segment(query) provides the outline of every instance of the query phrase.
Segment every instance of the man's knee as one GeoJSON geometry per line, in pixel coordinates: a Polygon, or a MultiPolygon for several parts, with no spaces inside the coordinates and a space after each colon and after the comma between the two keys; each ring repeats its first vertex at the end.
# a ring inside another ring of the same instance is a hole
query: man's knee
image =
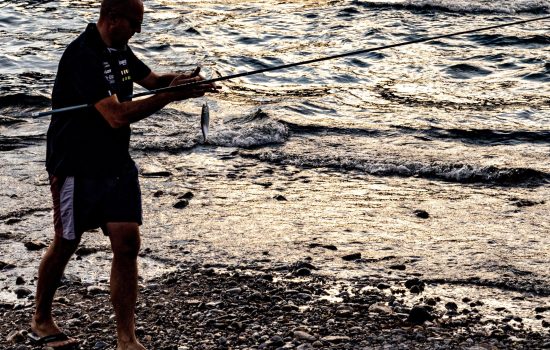
{"type": "Polygon", "coordinates": [[[106,225],[109,232],[113,253],[116,257],[131,258],[137,258],[141,243],[139,231],[139,226],[135,223],[111,223],[106,225]]]}
{"type": "Polygon", "coordinates": [[[80,236],[77,238],[72,240],[68,240],[57,235],[55,235],[53,240],[50,246],[49,252],[56,256],[63,256],[70,257],[75,252],[78,247],[80,240],[80,236]]]}

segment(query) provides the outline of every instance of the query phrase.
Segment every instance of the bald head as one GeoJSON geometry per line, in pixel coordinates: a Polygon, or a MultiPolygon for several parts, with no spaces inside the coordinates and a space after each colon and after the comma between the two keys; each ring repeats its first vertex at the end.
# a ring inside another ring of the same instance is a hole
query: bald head
{"type": "Polygon", "coordinates": [[[123,14],[128,12],[129,10],[137,5],[143,5],[143,2],[140,0],[102,0],[100,12],[100,18],[105,18],[110,15],[117,14],[123,14]]]}
{"type": "Polygon", "coordinates": [[[142,0],[103,0],[101,6],[100,15],[97,26],[103,41],[109,47],[117,48],[124,47],[135,33],[140,33],[144,13],[144,9],[142,0]]]}

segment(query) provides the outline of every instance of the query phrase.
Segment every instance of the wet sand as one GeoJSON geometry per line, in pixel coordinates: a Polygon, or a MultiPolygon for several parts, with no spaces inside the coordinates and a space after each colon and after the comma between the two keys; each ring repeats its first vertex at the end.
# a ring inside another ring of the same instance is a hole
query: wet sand
{"type": "MultiPolygon", "coordinates": [[[[550,346],[549,325],[548,282],[517,270],[515,274],[460,275],[460,270],[443,265],[438,252],[445,250],[447,258],[457,258],[456,265],[466,264],[470,252],[465,249],[471,237],[459,238],[429,254],[416,249],[430,243],[399,236],[373,237],[361,233],[367,223],[395,229],[391,220],[409,221],[411,232],[420,235],[425,227],[437,225],[437,206],[429,207],[413,202],[419,195],[392,200],[391,188],[372,177],[367,184],[362,176],[343,178],[288,166],[266,166],[250,160],[245,151],[212,151],[205,147],[185,154],[138,155],[144,201],[143,247],[140,255],[141,289],[137,312],[139,337],[149,349],[274,349],[278,348],[367,349],[541,349],[550,346]],[[384,212],[392,211],[393,218],[372,214],[384,204],[384,212]],[[369,219],[356,215],[367,212],[369,219]],[[363,203],[357,198],[368,195],[363,203]],[[375,187],[386,189],[376,192],[375,187]]],[[[40,161],[41,147],[24,149],[36,163],[23,162],[20,156],[5,157],[18,180],[17,186],[13,186],[13,177],[2,176],[4,200],[13,204],[1,214],[2,284],[2,349],[27,349],[31,345],[23,338],[32,309],[37,265],[52,232],[49,190],[40,161]]],[[[81,340],[83,349],[109,349],[114,347],[114,321],[108,295],[109,252],[108,239],[98,232],[86,233],[79,250],[70,264],[56,300],[56,316],[63,327],[81,340]]],[[[526,207],[534,211],[543,209],[544,205],[535,203],[526,207]]],[[[498,243],[492,243],[495,257],[500,249],[498,243]]],[[[485,196],[478,190],[477,201],[485,196]]],[[[493,198],[489,189],[486,198],[493,198]]]]}

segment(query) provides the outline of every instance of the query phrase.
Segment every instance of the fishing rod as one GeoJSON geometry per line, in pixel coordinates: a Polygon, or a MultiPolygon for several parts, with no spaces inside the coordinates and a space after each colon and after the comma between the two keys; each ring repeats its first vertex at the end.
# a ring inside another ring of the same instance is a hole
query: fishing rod
{"type": "MultiPolygon", "coordinates": [[[[451,33],[422,38],[398,43],[347,52],[339,54],[285,64],[226,76],[173,86],[165,87],[131,95],[128,99],[142,97],[160,93],[169,92],[198,85],[209,84],[272,71],[286,69],[298,66],[304,65],[356,55],[409,45],[457,36],[522,24],[550,19],[550,16],[545,16],[525,20],[478,28],[451,33]]],[[[36,112],[30,113],[30,117],[40,117],[64,112],[77,110],[92,107],[92,104],[83,104],[42,112],[36,112]]]]}

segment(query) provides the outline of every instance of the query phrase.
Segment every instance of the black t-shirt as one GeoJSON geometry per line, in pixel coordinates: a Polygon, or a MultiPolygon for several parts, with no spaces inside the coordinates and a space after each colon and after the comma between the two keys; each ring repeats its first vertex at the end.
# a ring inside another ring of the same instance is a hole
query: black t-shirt
{"type": "MultiPolygon", "coordinates": [[[[75,105],[88,104],[92,105],[115,93],[120,101],[128,100],[133,92],[133,82],[143,79],[152,71],[136,57],[128,46],[119,50],[108,49],[103,42],[95,24],[89,24],[84,32],[67,47],[60,61],[52,95],[52,107],[56,109],[75,105]]],[[[47,135],[47,149],[46,166],[49,173],[58,176],[67,176],[82,175],[86,176],[105,175],[116,175],[125,169],[132,161],[129,154],[130,126],[113,129],[94,107],[56,114],[52,116],[47,135]]]]}

